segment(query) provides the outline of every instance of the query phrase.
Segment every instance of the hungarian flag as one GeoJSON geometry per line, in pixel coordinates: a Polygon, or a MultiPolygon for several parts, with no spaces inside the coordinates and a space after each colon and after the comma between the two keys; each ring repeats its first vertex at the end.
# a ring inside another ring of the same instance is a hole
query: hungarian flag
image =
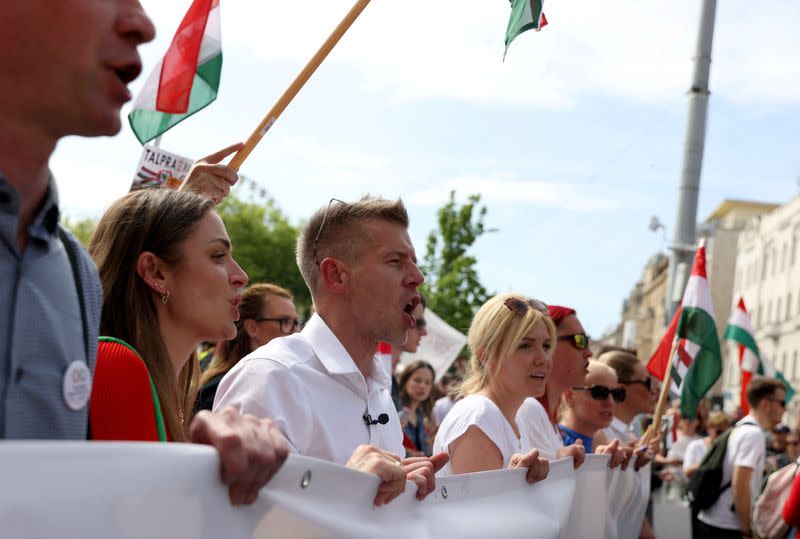
{"type": "Polygon", "coordinates": [[[504,58],[512,41],[523,32],[532,29],[539,30],[548,24],[543,12],[543,0],[510,0],[512,11],[507,30],[505,40],[505,47],[504,58]]]}
{"type": "Polygon", "coordinates": [[[682,415],[692,418],[696,413],[698,404],[719,377],[722,370],[720,347],[714,319],[714,314],[711,293],[706,273],[706,258],[705,247],[701,244],[696,253],[692,270],[683,298],[682,303],[659,346],[648,364],[648,371],[662,380],[669,364],[672,368],[672,392],[680,396],[682,415]],[[674,338],[679,339],[674,358],[668,358],[674,338]]]}
{"type": "Polygon", "coordinates": [[[134,102],[132,111],[128,116],[130,124],[139,141],[143,144],[157,137],[189,116],[204,108],[216,99],[220,80],[222,60],[219,0],[194,0],[178,29],[165,56],[154,68],[134,102]]]}
{"type": "Polygon", "coordinates": [[[724,338],[735,343],[738,347],[738,355],[741,372],[741,393],[740,400],[743,411],[749,414],[749,406],[746,399],[746,389],[751,379],[754,374],[772,377],[781,380],[787,388],[787,401],[794,395],[795,391],[785,378],[781,372],[776,370],[761,358],[752,327],[751,320],[742,297],[740,297],[737,307],[732,314],[725,331],[724,338]]]}

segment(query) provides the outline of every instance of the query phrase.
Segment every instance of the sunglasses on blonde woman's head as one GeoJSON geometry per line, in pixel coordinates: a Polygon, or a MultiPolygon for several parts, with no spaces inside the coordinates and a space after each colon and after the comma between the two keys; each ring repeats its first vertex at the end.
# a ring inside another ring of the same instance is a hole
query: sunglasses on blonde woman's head
{"type": "Polygon", "coordinates": [[[515,313],[521,316],[525,316],[530,308],[540,312],[546,316],[548,316],[548,306],[543,302],[536,299],[522,299],[513,297],[508,299],[504,302],[505,306],[515,313]]]}
{"type": "Polygon", "coordinates": [[[562,340],[569,341],[576,349],[581,350],[585,350],[589,345],[589,337],[584,333],[578,333],[576,334],[558,336],[558,340],[562,340]]]}
{"type": "Polygon", "coordinates": [[[575,391],[589,391],[591,395],[592,399],[600,401],[606,400],[610,394],[614,401],[618,403],[624,402],[626,397],[626,390],[623,388],[616,388],[612,389],[604,385],[594,385],[590,386],[575,386],[571,389],[575,391]]]}

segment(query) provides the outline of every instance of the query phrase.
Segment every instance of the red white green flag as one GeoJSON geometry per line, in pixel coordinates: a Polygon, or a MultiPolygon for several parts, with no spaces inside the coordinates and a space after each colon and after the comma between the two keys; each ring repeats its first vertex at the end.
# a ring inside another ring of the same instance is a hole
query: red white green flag
{"type": "Polygon", "coordinates": [[[543,0],[510,0],[512,11],[506,33],[504,59],[510,45],[513,40],[522,33],[531,29],[538,31],[548,24],[543,12],[543,0]]]}
{"type": "Polygon", "coordinates": [[[692,270],[681,304],[668,330],[648,365],[648,370],[659,379],[663,379],[667,367],[671,362],[672,374],[672,392],[680,396],[682,415],[692,417],[696,414],[697,406],[719,377],[722,371],[720,347],[715,322],[710,288],[706,273],[706,258],[705,247],[701,245],[696,253],[692,270]],[[675,338],[679,340],[674,357],[668,358],[672,343],[675,338]]]}
{"type": "Polygon", "coordinates": [[[133,110],[128,116],[130,124],[139,141],[143,144],[157,137],[189,116],[202,109],[216,99],[220,80],[222,61],[219,0],[194,0],[179,27],[164,58],[155,66],[133,104],[133,110]]]}
{"type": "Polygon", "coordinates": [[[740,402],[744,413],[749,413],[749,406],[746,399],[746,389],[753,375],[764,375],[779,379],[785,384],[787,391],[787,400],[791,398],[795,392],[782,373],[774,368],[762,359],[756,342],[749,314],[746,309],[744,300],[740,297],[737,307],[732,313],[725,331],[724,338],[735,343],[738,347],[738,355],[741,372],[741,389],[740,402]]]}

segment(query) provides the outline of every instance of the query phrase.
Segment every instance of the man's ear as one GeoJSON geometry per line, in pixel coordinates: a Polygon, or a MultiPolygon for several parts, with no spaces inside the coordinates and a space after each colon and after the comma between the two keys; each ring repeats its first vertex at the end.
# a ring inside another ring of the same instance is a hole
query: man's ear
{"type": "Polygon", "coordinates": [[[346,293],[350,280],[349,270],[346,265],[340,260],[331,257],[327,257],[320,263],[320,271],[322,282],[322,286],[327,290],[334,294],[339,295],[346,293]]]}
{"type": "Polygon", "coordinates": [[[137,260],[136,270],[139,276],[148,286],[152,290],[156,293],[164,295],[169,288],[169,285],[163,261],[152,252],[146,251],[140,254],[137,260]]]}
{"type": "Polygon", "coordinates": [[[243,322],[243,326],[249,338],[255,338],[257,333],[257,322],[252,319],[245,319],[243,322]]]}

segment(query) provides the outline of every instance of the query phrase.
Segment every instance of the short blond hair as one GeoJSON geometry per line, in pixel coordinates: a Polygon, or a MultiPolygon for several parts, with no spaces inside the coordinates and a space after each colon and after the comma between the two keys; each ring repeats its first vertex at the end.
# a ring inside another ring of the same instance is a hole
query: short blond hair
{"type": "Polygon", "coordinates": [[[319,286],[319,262],[327,257],[333,257],[349,262],[360,257],[367,247],[370,239],[366,236],[361,225],[372,219],[380,219],[399,224],[407,229],[409,222],[408,213],[401,199],[391,200],[366,195],[356,202],[344,202],[333,199],[327,206],[319,208],[312,216],[298,236],[296,251],[297,265],[313,297],[319,286]]]}
{"type": "Polygon", "coordinates": [[[524,337],[539,321],[544,321],[549,337],[554,347],[556,336],[556,326],[547,314],[529,306],[525,315],[520,315],[506,305],[506,301],[513,298],[527,302],[527,298],[520,294],[500,294],[490,299],[478,310],[473,319],[468,332],[468,345],[471,351],[471,355],[468,373],[457,391],[458,396],[463,397],[480,391],[488,385],[491,364],[496,371],[503,362],[512,355],[524,337]]]}

